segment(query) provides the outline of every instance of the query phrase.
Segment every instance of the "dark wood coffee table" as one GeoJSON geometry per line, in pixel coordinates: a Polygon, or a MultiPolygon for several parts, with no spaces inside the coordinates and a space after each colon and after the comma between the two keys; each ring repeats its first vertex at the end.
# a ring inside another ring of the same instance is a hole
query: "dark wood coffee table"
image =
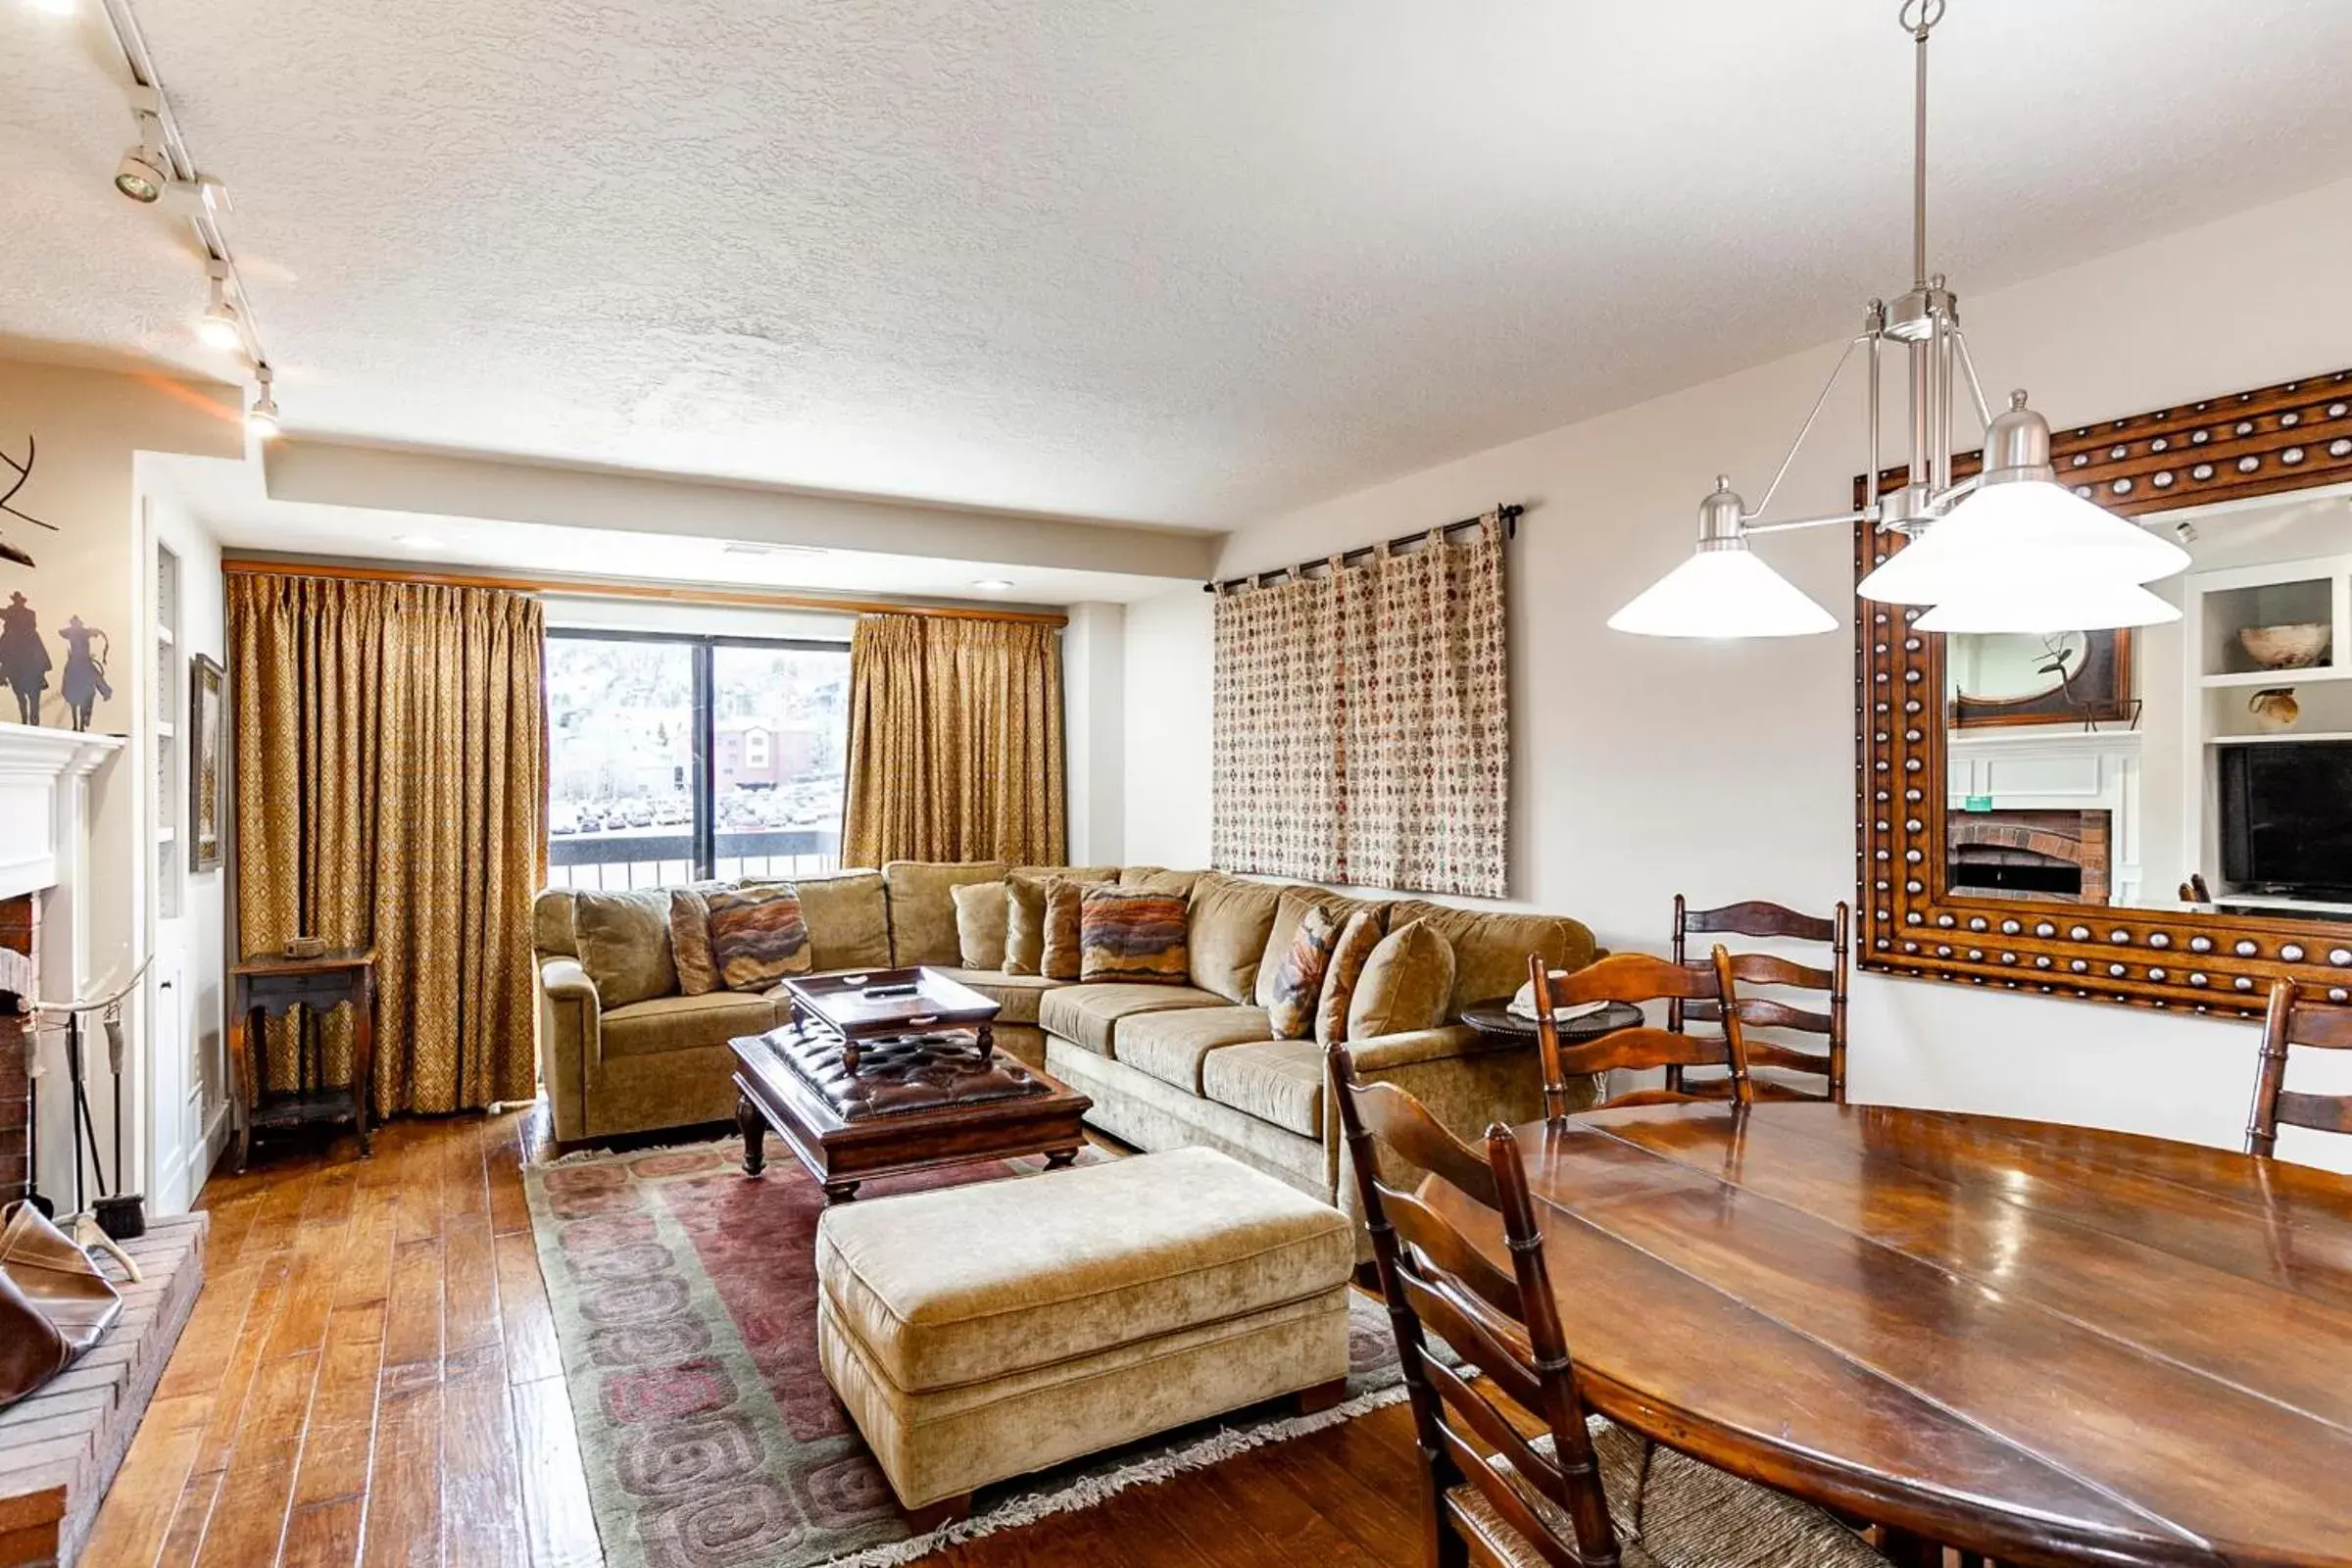
{"type": "Polygon", "coordinates": [[[1045,1073],[997,1052],[980,1050],[970,1029],[861,1039],[853,1047],[811,1020],[729,1043],[737,1060],[738,1125],[745,1143],[744,1171],[756,1177],[764,1167],[764,1136],[771,1128],[823,1188],[828,1202],[849,1201],[866,1179],[956,1164],[1043,1152],[1051,1169],[1070,1165],[1084,1143],[1082,1118],[1092,1102],[1045,1073]]]}

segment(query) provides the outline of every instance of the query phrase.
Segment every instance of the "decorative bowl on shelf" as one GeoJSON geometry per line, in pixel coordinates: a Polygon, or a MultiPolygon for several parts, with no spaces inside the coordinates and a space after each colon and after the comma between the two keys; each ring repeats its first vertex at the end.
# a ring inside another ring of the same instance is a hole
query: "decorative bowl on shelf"
{"type": "Polygon", "coordinates": [[[2248,708],[2260,728],[2271,733],[2290,729],[2300,718],[2300,707],[2292,688],[2265,688],[2255,692],[2249,700],[2248,708]]]}
{"type": "Polygon", "coordinates": [[[2331,625],[2306,622],[2240,628],[2237,635],[2241,648],[2262,667],[2268,669],[2303,668],[2317,664],[2328,656],[2331,640],[2331,625]]]}
{"type": "Polygon", "coordinates": [[[324,938],[314,936],[298,936],[288,940],[285,946],[285,956],[296,959],[310,959],[321,956],[327,951],[324,938]]]}

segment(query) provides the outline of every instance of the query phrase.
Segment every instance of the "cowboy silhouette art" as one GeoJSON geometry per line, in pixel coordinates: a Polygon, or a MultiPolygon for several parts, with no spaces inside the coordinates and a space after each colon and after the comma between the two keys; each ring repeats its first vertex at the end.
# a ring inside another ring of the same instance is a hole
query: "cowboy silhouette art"
{"type": "Polygon", "coordinates": [[[0,677],[15,693],[21,722],[27,725],[38,724],[41,695],[46,687],[52,661],[37,631],[36,613],[21,592],[14,592],[5,607],[0,607],[0,677]]]}
{"type": "Polygon", "coordinates": [[[71,712],[74,731],[88,731],[96,701],[114,696],[106,677],[106,664],[110,644],[105,632],[85,626],[75,614],[58,634],[69,650],[62,676],[61,693],[71,712]]]}

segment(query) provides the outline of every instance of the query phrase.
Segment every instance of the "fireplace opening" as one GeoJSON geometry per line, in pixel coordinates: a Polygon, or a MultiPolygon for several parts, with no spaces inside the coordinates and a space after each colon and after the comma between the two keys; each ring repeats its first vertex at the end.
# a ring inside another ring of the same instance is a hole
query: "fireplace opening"
{"type": "Polygon", "coordinates": [[[1996,809],[1946,814],[1947,887],[2018,898],[2103,905],[2111,898],[2110,826],[2107,811],[1996,809]]]}
{"type": "Polygon", "coordinates": [[[31,1026],[29,1011],[37,960],[37,906],[30,896],[0,900],[0,1202],[10,1201],[31,1191],[31,1175],[28,1158],[29,1080],[31,1026]]]}

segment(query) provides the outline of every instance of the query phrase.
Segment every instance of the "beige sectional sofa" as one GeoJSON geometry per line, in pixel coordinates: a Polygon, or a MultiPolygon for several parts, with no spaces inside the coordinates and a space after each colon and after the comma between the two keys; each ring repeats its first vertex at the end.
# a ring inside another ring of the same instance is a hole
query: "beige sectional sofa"
{"type": "MultiPolygon", "coordinates": [[[[1557,967],[1579,968],[1595,955],[1591,932],[1569,917],[1462,910],[1416,901],[1370,903],[1312,888],[1152,867],[1011,868],[1001,864],[895,862],[879,871],[849,871],[797,883],[817,971],[932,964],[999,1002],[998,1045],[1093,1098],[1090,1123],[1146,1151],[1210,1146],[1327,1201],[1354,1208],[1319,1047],[1311,1040],[1278,1040],[1268,1017],[1273,971],[1307,908],[1319,903],[1337,917],[1371,908],[1390,930],[1420,919],[1447,939],[1456,969],[1446,1019],[1439,1027],[1349,1042],[1362,1076],[1400,1084],[1465,1135],[1495,1119],[1530,1120],[1540,1114],[1540,1074],[1531,1046],[1499,1046],[1457,1022],[1465,1004],[1515,992],[1534,953],[1557,967]],[[1080,878],[1188,891],[1189,984],[1077,983],[960,967],[954,887],[1053,868],[1080,878]]],[[[565,1143],[724,1119],[734,1110],[728,1039],[776,1026],[787,1013],[781,991],[678,996],[665,952],[613,954],[614,933],[643,929],[647,947],[667,944],[665,922],[655,936],[652,909],[667,910],[667,890],[647,890],[641,925],[608,894],[588,912],[590,962],[583,964],[580,894],[548,889],[534,906],[539,1042],[558,1141],[565,1143]],[[591,967],[630,1001],[606,1006],[591,967]]]]}

